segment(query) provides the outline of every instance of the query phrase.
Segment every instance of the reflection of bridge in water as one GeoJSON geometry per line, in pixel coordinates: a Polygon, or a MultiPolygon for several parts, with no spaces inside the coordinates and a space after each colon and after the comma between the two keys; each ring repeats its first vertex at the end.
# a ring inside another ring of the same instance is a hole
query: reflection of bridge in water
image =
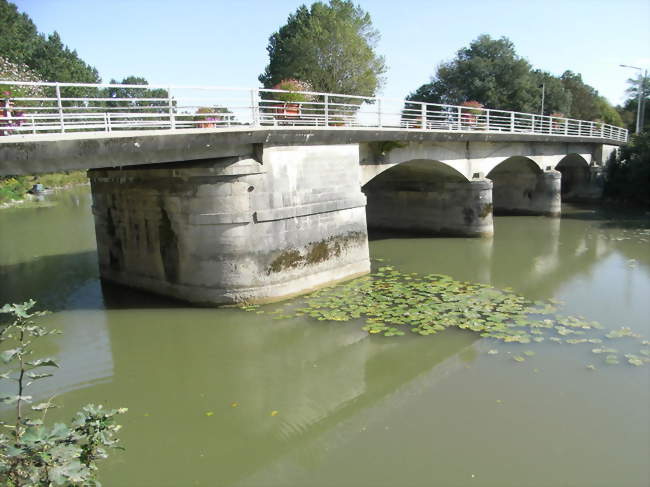
{"type": "Polygon", "coordinates": [[[591,191],[590,180],[596,177],[608,155],[627,139],[626,130],[592,122],[504,111],[334,94],[194,87],[169,89],[154,97],[105,97],[104,88],[150,90],[152,86],[92,85],[41,83],[44,97],[15,99],[24,112],[7,137],[0,137],[0,175],[86,168],[90,170],[100,272],[104,279],[197,303],[213,304],[278,299],[369,271],[367,227],[445,235],[480,236],[493,235],[493,212],[504,214],[559,215],[562,194],[577,196],[591,191]],[[282,98],[301,96],[298,107],[279,109],[282,98]]]}

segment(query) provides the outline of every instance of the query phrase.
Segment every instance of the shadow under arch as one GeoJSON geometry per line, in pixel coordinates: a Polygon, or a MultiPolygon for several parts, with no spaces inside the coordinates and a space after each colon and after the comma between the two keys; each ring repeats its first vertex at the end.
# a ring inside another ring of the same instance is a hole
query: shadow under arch
{"type": "Polygon", "coordinates": [[[464,175],[450,166],[440,161],[423,159],[416,159],[400,163],[382,172],[366,183],[362,188],[367,198],[366,215],[369,230],[375,229],[433,235],[458,236],[483,236],[492,234],[492,182],[485,180],[468,181],[464,175]]]}
{"type": "Polygon", "coordinates": [[[493,192],[494,214],[499,215],[559,215],[561,207],[560,186],[560,173],[553,171],[543,171],[532,159],[522,156],[514,156],[505,159],[491,170],[486,177],[493,182],[493,192]]]}
{"type": "Polygon", "coordinates": [[[560,160],[555,169],[562,174],[561,194],[564,201],[577,201],[590,200],[598,198],[602,192],[602,187],[599,183],[598,178],[593,174],[588,162],[580,154],[574,153],[570,153],[560,160]]]}

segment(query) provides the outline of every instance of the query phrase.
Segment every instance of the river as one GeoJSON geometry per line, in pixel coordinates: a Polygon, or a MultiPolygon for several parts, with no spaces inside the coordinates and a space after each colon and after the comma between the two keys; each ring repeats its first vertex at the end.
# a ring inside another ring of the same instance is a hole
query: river
{"type": "MultiPolygon", "coordinates": [[[[488,486],[573,486],[642,487],[650,485],[650,366],[608,365],[587,346],[549,343],[525,345],[495,343],[466,331],[449,329],[434,336],[372,336],[361,330],[362,322],[332,323],[305,317],[278,320],[233,308],[215,309],[195,308],[132,290],[101,284],[98,274],[89,188],[82,187],[54,194],[44,207],[6,209],[0,212],[0,303],[36,299],[41,307],[54,311],[42,320],[65,333],[41,343],[39,354],[56,355],[63,366],[33,393],[40,398],[57,393],[52,419],[68,420],[80,406],[89,402],[130,409],[121,419],[123,452],[115,451],[100,467],[100,479],[105,486],[488,486]],[[522,364],[512,360],[514,350],[535,350],[522,364]]],[[[650,218],[565,204],[562,219],[539,217],[496,217],[493,239],[372,237],[371,256],[404,272],[443,273],[458,279],[509,287],[530,299],[557,299],[565,302],[563,312],[599,321],[607,330],[626,326],[650,339],[650,218]]]]}

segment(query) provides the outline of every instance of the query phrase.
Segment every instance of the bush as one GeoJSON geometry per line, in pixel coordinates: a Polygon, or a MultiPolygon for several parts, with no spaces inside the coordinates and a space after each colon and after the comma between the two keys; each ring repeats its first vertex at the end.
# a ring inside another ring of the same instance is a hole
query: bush
{"type": "Polygon", "coordinates": [[[650,160],[650,133],[644,132],[633,137],[629,143],[621,148],[618,155],[614,154],[607,163],[605,174],[604,196],[623,203],[650,208],[650,160]]]}
{"type": "Polygon", "coordinates": [[[55,406],[51,400],[29,407],[33,398],[24,392],[33,382],[53,376],[45,371],[58,366],[54,359],[32,359],[32,340],[59,332],[55,330],[47,330],[35,324],[33,318],[42,316],[45,312],[29,312],[36,303],[32,300],[22,304],[8,304],[0,308],[0,313],[11,315],[11,322],[0,326],[0,344],[10,343],[11,347],[0,351],[0,358],[4,364],[8,364],[9,369],[0,375],[0,379],[15,382],[17,390],[15,395],[0,397],[0,404],[15,405],[16,417],[14,424],[0,423],[1,426],[10,430],[9,434],[0,433],[0,484],[7,487],[74,486],[99,485],[96,478],[98,460],[106,458],[108,448],[118,448],[115,435],[121,427],[113,422],[116,415],[125,413],[127,409],[105,410],[102,406],[86,405],[76,415],[69,426],[60,422],[50,426],[44,424],[45,413],[55,406]]]}

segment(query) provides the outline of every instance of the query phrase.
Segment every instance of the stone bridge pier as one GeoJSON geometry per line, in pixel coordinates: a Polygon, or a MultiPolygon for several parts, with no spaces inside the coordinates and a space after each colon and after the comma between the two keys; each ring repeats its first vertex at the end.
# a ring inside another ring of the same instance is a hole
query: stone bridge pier
{"type": "Polygon", "coordinates": [[[326,284],[364,274],[370,270],[365,211],[366,199],[358,185],[358,147],[354,145],[330,145],[311,147],[271,147],[246,155],[193,162],[128,167],[121,169],[98,169],[90,171],[101,277],[111,281],[196,303],[213,304],[273,300],[304,292],[326,284]]]}
{"type": "Polygon", "coordinates": [[[237,155],[179,162],[134,165],[89,170],[92,188],[100,271],[104,279],[199,304],[225,304],[245,301],[260,302],[284,298],[369,272],[368,227],[444,236],[485,237],[493,234],[493,213],[509,214],[560,215],[564,163],[573,174],[590,167],[595,160],[588,144],[466,141],[349,142],[338,144],[283,144],[261,143],[242,145],[237,155]]]}

